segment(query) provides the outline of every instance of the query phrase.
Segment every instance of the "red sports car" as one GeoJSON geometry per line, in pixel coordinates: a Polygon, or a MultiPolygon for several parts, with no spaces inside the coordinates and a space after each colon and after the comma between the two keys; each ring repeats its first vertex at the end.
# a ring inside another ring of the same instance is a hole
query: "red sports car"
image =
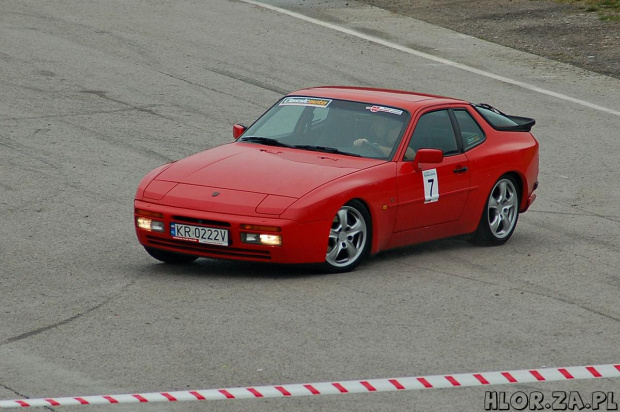
{"type": "Polygon", "coordinates": [[[403,91],[346,87],[320,87],[300,90],[283,97],[250,127],[232,126],[235,141],[162,166],[149,173],[140,183],[135,197],[135,222],[138,239],[152,257],[167,263],[189,263],[200,257],[282,263],[321,263],[327,270],[338,272],[351,270],[367,256],[383,250],[441,238],[470,234],[473,243],[499,246],[507,241],[515,230],[519,214],[525,212],[536,198],[539,152],[539,145],[530,132],[534,119],[508,115],[486,104],[474,104],[451,98],[403,91]]]}

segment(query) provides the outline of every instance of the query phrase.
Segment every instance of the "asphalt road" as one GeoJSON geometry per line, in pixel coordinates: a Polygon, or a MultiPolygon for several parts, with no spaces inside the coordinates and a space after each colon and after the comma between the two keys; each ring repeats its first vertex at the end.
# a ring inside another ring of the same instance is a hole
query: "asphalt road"
{"type": "MultiPolygon", "coordinates": [[[[619,126],[620,82],[352,2],[308,0],[270,2],[353,32],[346,32],[241,1],[177,1],[111,0],[107,2],[2,0],[0,12],[0,399],[179,390],[612,363],[620,363],[620,211],[619,126]],[[358,85],[416,90],[490,103],[508,113],[536,117],[535,133],[541,144],[540,186],[536,203],[520,220],[512,241],[499,248],[478,248],[459,240],[441,241],[383,253],[349,274],[319,275],[310,269],[204,260],[183,268],[158,264],[137,244],[132,223],[132,199],[140,178],[159,164],[231,141],[233,122],[250,123],[288,90],[323,84],[358,85]]],[[[385,394],[134,406],[92,407],[88,410],[357,410],[483,410],[484,387],[385,394]]],[[[618,379],[496,387],[508,391],[618,391],[618,379]]]]}

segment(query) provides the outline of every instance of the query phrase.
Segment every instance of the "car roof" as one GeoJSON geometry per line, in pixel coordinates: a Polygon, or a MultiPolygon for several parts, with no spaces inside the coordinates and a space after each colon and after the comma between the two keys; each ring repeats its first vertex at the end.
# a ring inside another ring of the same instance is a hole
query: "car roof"
{"type": "Polygon", "coordinates": [[[298,90],[288,94],[291,96],[299,96],[318,97],[357,101],[367,103],[379,104],[389,106],[395,106],[413,111],[421,107],[426,107],[441,104],[470,104],[463,100],[443,96],[397,90],[360,87],[338,86],[321,86],[298,90]]]}

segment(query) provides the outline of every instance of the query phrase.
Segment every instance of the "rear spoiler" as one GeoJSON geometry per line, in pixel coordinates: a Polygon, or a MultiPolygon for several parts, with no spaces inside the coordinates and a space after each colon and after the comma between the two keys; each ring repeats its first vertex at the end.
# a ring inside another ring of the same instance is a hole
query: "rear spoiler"
{"type": "Polygon", "coordinates": [[[482,108],[493,112],[508,119],[515,124],[513,125],[505,125],[507,124],[498,125],[497,122],[487,116],[481,110],[477,110],[480,115],[495,129],[501,131],[530,132],[536,121],[532,118],[510,115],[508,115],[487,104],[482,103],[472,105],[475,109],[482,108]]]}

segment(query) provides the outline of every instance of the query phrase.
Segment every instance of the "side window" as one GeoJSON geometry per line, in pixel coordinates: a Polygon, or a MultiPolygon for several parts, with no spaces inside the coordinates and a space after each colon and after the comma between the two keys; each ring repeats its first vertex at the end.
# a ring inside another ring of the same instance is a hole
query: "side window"
{"type": "MultiPolygon", "coordinates": [[[[409,148],[416,153],[419,148],[426,148],[439,149],[443,151],[445,156],[458,153],[459,151],[453,126],[449,114],[448,110],[439,110],[422,115],[418,121],[415,128],[409,144],[409,148]]],[[[412,160],[411,156],[411,150],[407,150],[405,160],[412,160]]]]}
{"type": "Polygon", "coordinates": [[[454,114],[457,120],[461,132],[464,152],[476,146],[484,141],[485,137],[484,133],[480,127],[470,114],[465,110],[454,110],[454,114]]]}

